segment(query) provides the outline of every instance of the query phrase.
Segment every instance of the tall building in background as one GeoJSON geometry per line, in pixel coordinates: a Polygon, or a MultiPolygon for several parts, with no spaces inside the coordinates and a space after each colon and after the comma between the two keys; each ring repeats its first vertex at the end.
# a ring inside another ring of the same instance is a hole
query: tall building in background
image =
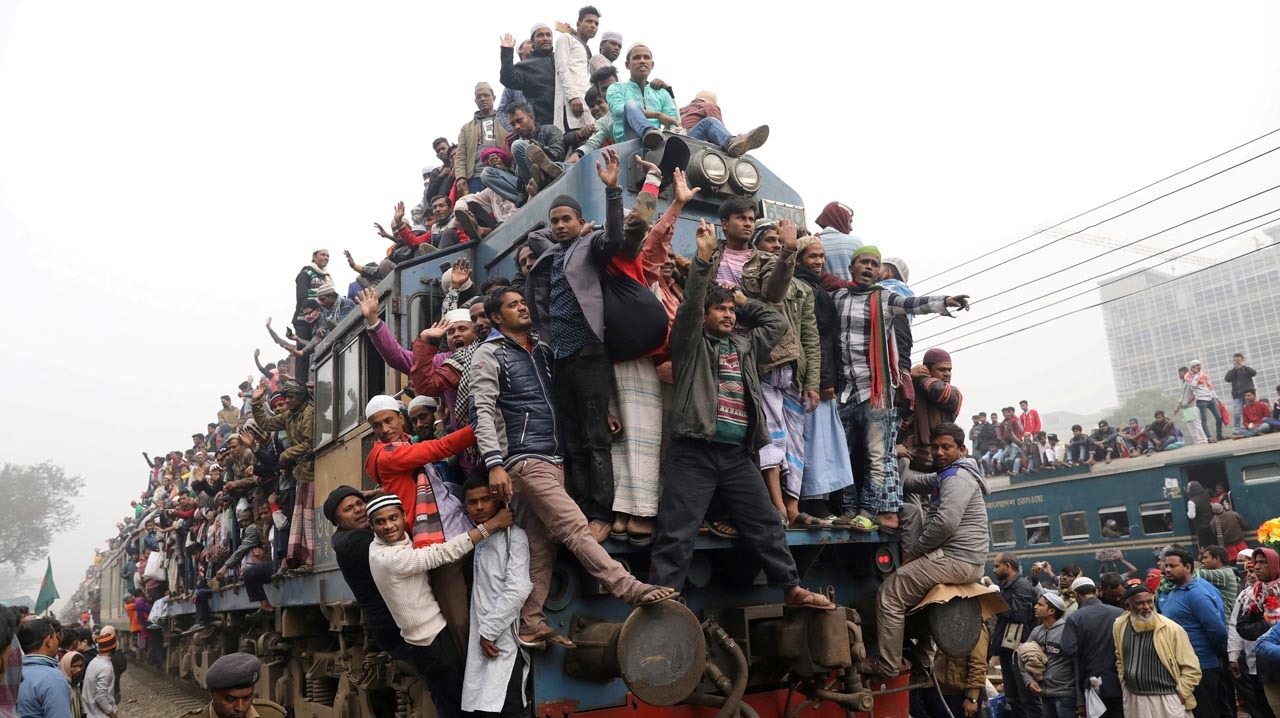
{"type": "Polygon", "coordinates": [[[1230,406],[1230,388],[1223,381],[1234,353],[1240,352],[1258,373],[1255,381],[1260,395],[1275,398],[1275,386],[1280,383],[1280,243],[1280,226],[1258,235],[1256,246],[1268,248],[1183,276],[1150,269],[1107,279],[1101,289],[1105,329],[1118,400],[1123,403],[1142,390],[1156,388],[1170,394],[1178,389],[1177,368],[1196,358],[1202,361],[1222,399],[1230,406]]]}

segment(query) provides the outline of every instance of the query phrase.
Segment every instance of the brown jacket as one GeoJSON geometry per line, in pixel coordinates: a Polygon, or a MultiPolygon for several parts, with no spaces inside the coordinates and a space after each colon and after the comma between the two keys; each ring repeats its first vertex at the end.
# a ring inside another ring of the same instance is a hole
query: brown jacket
{"type": "Polygon", "coordinates": [[[981,631],[978,641],[968,656],[961,658],[954,658],[939,650],[935,659],[934,672],[943,693],[953,695],[962,693],[967,697],[976,701],[985,686],[987,675],[987,664],[986,659],[990,634],[985,621],[981,626],[981,631]]]}
{"type": "MultiPolygon", "coordinates": [[[[741,289],[747,297],[764,302],[786,316],[786,308],[783,304],[788,295],[795,268],[796,252],[783,249],[778,255],[755,250],[743,268],[740,281],[741,289]]],[[[758,358],[758,369],[762,373],[777,366],[799,359],[802,351],[797,336],[788,323],[787,332],[775,346],[769,356],[758,358]]],[[[710,260],[712,282],[717,275],[726,242],[719,241],[710,260]]]]}

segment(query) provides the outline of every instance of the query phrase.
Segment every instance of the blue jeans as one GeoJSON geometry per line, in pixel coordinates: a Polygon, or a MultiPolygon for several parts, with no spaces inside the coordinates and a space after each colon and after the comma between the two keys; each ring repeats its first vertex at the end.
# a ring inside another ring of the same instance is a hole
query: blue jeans
{"type": "Polygon", "coordinates": [[[1199,409],[1201,425],[1205,433],[1206,437],[1212,436],[1209,431],[1209,415],[1213,417],[1216,423],[1216,436],[1219,440],[1223,438],[1223,421],[1219,410],[1217,401],[1213,400],[1196,400],[1196,405],[1199,409]]]}
{"type": "Polygon", "coordinates": [[[1233,398],[1233,415],[1232,420],[1234,429],[1238,429],[1242,428],[1242,412],[1245,402],[1244,397],[1239,398],[1233,398]]]}
{"type": "Polygon", "coordinates": [[[705,117],[696,124],[689,132],[688,136],[693,139],[707,141],[717,144],[723,149],[727,149],[729,142],[732,138],[732,134],[728,131],[722,121],[713,117],[705,117]]]}
{"type": "Polygon", "coordinates": [[[1077,705],[1075,695],[1067,695],[1065,696],[1043,696],[1042,699],[1043,712],[1044,718],[1077,718],[1077,705]]]}
{"type": "Polygon", "coordinates": [[[467,180],[468,189],[468,193],[473,194],[480,192],[484,187],[483,183],[479,176],[473,176],[467,180]]]}
{"type": "Polygon", "coordinates": [[[1268,418],[1264,418],[1263,423],[1252,429],[1247,429],[1242,426],[1233,429],[1233,434],[1248,437],[1252,437],[1271,432],[1275,428],[1280,427],[1280,421],[1268,418]]]}
{"type": "Polygon", "coordinates": [[[886,409],[872,408],[869,400],[858,403],[842,405],[840,413],[844,424],[855,478],[864,477],[859,487],[858,482],[844,490],[842,509],[845,514],[862,512],[873,515],[881,513],[898,513],[902,507],[902,492],[894,450],[897,428],[896,409],[891,407],[886,409]]]}
{"type": "MultiPolygon", "coordinates": [[[[515,163],[515,173],[491,167],[485,167],[480,174],[482,184],[512,202],[519,203],[525,199],[525,190],[532,176],[532,169],[526,153],[531,143],[527,140],[520,139],[512,142],[511,148],[515,163]]],[[[558,163],[562,168],[564,163],[558,163]]]]}
{"type": "Polygon", "coordinates": [[[635,139],[642,136],[647,132],[657,129],[657,124],[644,115],[644,108],[639,102],[629,101],[625,103],[623,112],[624,140],[635,139]]]}
{"type": "Polygon", "coordinates": [[[1177,442],[1178,439],[1176,435],[1171,435],[1162,439],[1158,438],[1153,431],[1146,431],[1149,446],[1157,451],[1162,451],[1166,449],[1168,445],[1177,442]]]}

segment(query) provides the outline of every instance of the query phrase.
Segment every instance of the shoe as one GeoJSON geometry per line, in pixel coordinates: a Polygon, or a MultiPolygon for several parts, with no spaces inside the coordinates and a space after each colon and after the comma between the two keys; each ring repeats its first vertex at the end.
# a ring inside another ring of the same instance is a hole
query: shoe
{"type": "Polygon", "coordinates": [[[479,242],[482,238],[477,224],[474,218],[469,212],[459,209],[454,212],[454,217],[458,225],[472,242],[479,242]]]}
{"type": "Polygon", "coordinates": [[[663,144],[663,136],[660,130],[654,129],[646,132],[641,139],[642,146],[648,150],[656,150],[663,144]]]}
{"type": "Polygon", "coordinates": [[[202,623],[196,623],[186,630],[182,632],[182,635],[190,635],[196,633],[208,627],[208,624],[202,623]]]}
{"type": "Polygon", "coordinates": [[[556,163],[548,158],[543,149],[539,146],[530,144],[525,151],[525,155],[531,166],[540,170],[548,181],[548,182],[538,182],[539,187],[545,186],[549,181],[557,178],[563,173],[563,169],[556,163]]]}
{"type": "Polygon", "coordinates": [[[761,125],[746,133],[735,136],[727,143],[726,152],[731,157],[739,157],[754,149],[759,148],[767,141],[770,131],[768,125],[761,125]]]}
{"type": "Polygon", "coordinates": [[[260,609],[247,615],[246,618],[252,621],[256,621],[265,618],[274,616],[274,610],[270,611],[260,609]]]}

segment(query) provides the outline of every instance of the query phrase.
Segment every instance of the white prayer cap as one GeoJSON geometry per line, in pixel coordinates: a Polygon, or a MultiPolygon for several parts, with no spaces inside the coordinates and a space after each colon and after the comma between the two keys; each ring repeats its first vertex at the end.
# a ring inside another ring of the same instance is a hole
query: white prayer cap
{"type": "Polygon", "coordinates": [[[386,410],[399,411],[403,409],[403,405],[397,400],[392,397],[385,395],[378,395],[371,398],[366,406],[365,413],[365,418],[368,419],[378,412],[386,410]]]}
{"type": "Polygon", "coordinates": [[[438,400],[434,397],[421,395],[414,398],[408,405],[408,409],[411,413],[416,407],[425,406],[434,409],[439,405],[438,400]]]}
{"type": "Polygon", "coordinates": [[[452,322],[471,322],[471,317],[470,310],[466,308],[457,308],[445,314],[443,318],[447,321],[452,322]]]}

